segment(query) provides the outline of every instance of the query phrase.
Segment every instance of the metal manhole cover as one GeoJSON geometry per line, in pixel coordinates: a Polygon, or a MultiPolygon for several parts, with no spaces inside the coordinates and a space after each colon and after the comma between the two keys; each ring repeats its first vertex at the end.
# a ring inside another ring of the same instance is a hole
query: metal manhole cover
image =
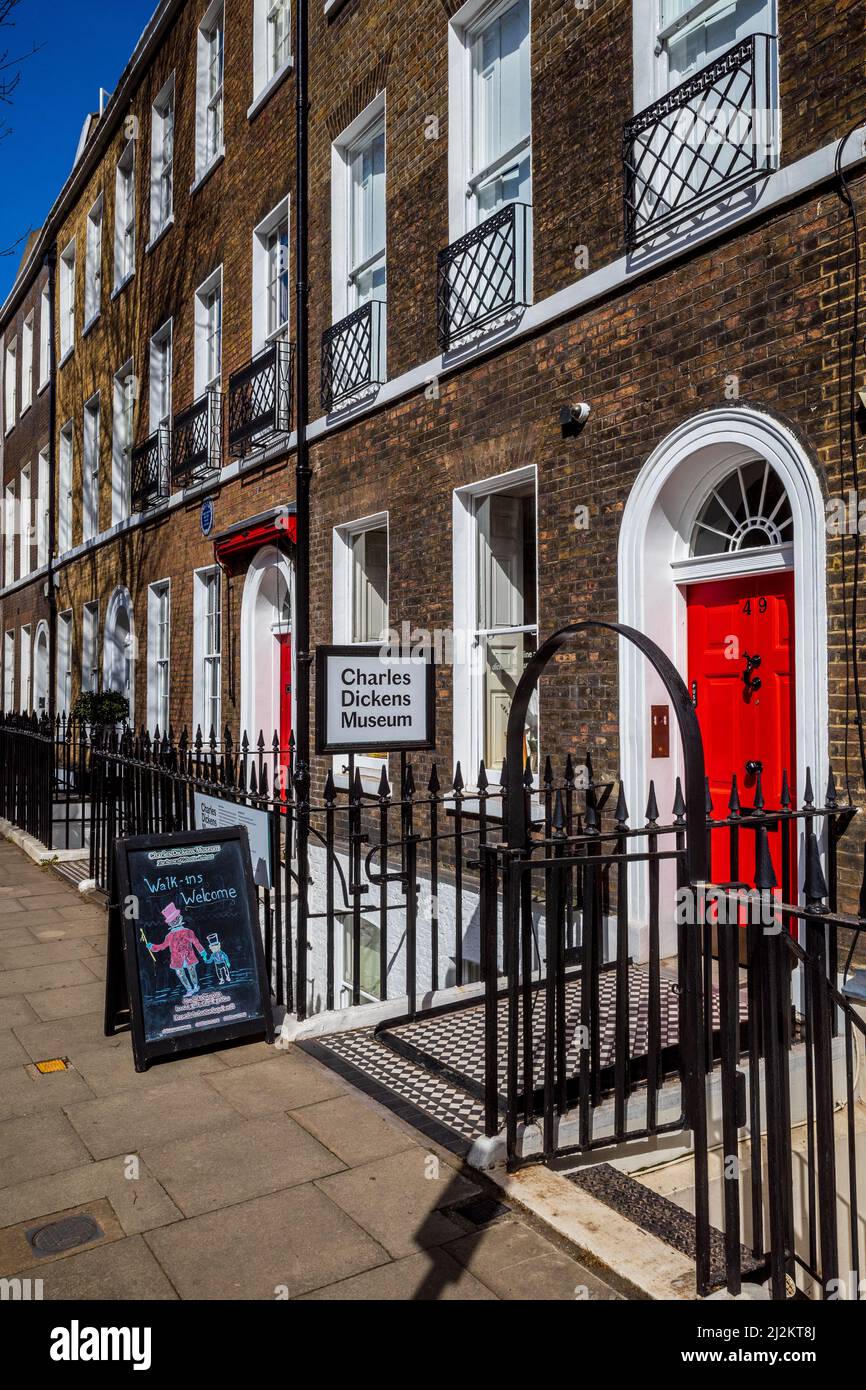
{"type": "Polygon", "coordinates": [[[104,1233],[95,1219],[86,1213],[79,1213],[27,1231],[27,1239],[31,1247],[38,1256],[46,1256],[64,1252],[100,1238],[104,1233]]]}

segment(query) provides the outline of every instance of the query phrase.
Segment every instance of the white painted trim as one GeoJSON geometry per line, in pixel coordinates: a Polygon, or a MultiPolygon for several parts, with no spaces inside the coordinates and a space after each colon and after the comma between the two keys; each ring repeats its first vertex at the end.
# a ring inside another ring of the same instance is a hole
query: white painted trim
{"type": "Polygon", "coordinates": [[[385,129],[386,265],[387,268],[387,202],[388,156],[386,91],[383,87],[357,117],[344,129],[331,146],[331,273],[332,323],[337,323],[349,313],[348,288],[350,229],[350,208],[351,152],[371,127],[383,121],[385,129]]]}
{"type": "Polygon", "coordinates": [[[171,580],[169,576],[149,583],[147,591],[147,637],[146,660],[146,702],[148,731],[153,734],[158,725],[160,734],[164,735],[167,731],[166,725],[158,721],[157,700],[158,693],[157,682],[157,665],[159,606],[159,593],[164,587],[168,592],[169,616],[168,628],[169,646],[169,724],[171,705],[171,580]]]}
{"type": "MultiPolygon", "coordinates": [[[[246,732],[251,744],[255,744],[259,731],[255,713],[257,705],[258,684],[262,677],[263,653],[256,628],[256,607],[262,584],[269,570],[276,567],[286,583],[290,599],[292,658],[292,695],[291,724],[295,727],[295,684],[294,673],[296,669],[295,647],[294,572],[288,556],[272,544],[261,547],[253,556],[245,578],[241,606],[240,633],[241,673],[241,710],[240,733],[246,732]]],[[[279,670],[272,670],[272,710],[276,707],[276,716],[279,721],[279,670]]],[[[275,731],[279,736],[279,723],[274,729],[262,728],[267,748],[275,731]]]]}
{"type": "Polygon", "coordinates": [[[134,728],[135,712],[135,681],[138,652],[133,601],[129,590],[124,585],[117,585],[113,591],[108,602],[103,631],[102,681],[104,691],[115,689],[111,684],[114,654],[117,650],[116,633],[116,625],[119,614],[124,611],[128,619],[130,652],[129,722],[134,728]]]}
{"type": "MultiPolygon", "coordinates": [[[[290,196],[286,195],[254,228],[252,239],[252,284],[251,288],[252,344],[253,356],[264,349],[269,340],[267,321],[267,285],[268,269],[267,238],[284,220],[287,225],[287,260],[290,256],[291,227],[290,196]]],[[[289,294],[288,316],[285,324],[272,331],[274,338],[283,333],[290,338],[291,299],[289,294]]]]}
{"type": "MultiPolygon", "coordinates": [[[[750,407],[728,407],[705,412],[684,422],[662,441],[639,472],[626,501],[619,537],[618,574],[619,620],[654,638],[687,678],[686,602],[679,586],[686,572],[671,563],[685,557],[694,521],[713,484],[740,462],[759,456],[768,460],[787,490],[793,518],[797,791],[801,792],[807,767],[811,768],[815,787],[822,787],[827,775],[828,686],[825,511],[821,488],[810,457],[795,435],[775,417],[750,407]]],[[[631,643],[619,642],[621,774],[637,822],[650,777],[654,777],[663,822],[673,802],[675,777],[682,774],[681,750],[676,740],[669,760],[649,759],[649,705],[669,702],[662,685],[631,643]]],[[[630,891],[635,923],[647,922],[646,878],[635,874],[630,891]]],[[[719,577],[725,562],[719,563],[713,577],[719,577]]],[[[799,854],[801,872],[805,855],[799,854]]]]}
{"type": "MultiPolygon", "coordinates": [[[[384,527],[386,532],[389,593],[390,599],[390,531],[389,512],[385,510],[334,527],[332,533],[332,644],[351,644],[353,600],[353,576],[351,543],[354,538],[364,532],[384,527]]],[[[355,763],[361,774],[364,789],[373,793],[377,789],[383,764],[382,760],[360,754],[355,757],[355,763]]],[[[332,771],[336,784],[343,787],[347,785],[346,759],[348,755],[339,754],[332,757],[332,771]]],[[[384,764],[387,771],[387,759],[384,764]]]]}

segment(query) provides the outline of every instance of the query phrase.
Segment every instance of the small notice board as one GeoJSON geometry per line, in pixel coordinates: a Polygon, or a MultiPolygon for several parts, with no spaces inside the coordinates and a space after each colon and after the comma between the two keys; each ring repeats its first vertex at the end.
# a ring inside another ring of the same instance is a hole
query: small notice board
{"type": "Polygon", "coordinates": [[[247,832],[243,826],[121,839],[114,846],[114,890],[110,907],[105,1031],[112,1034],[128,1014],[136,1071],[145,1071],[151,1060],[246,1037],[273,1040],[274,1029],[247,832]]]}
{"type": "Polygon", "coordinates": [[[402,751],[432,749],[435,745],[435,668],[433,662],[413,653],[357,646],[319,646],[316,651],[316,741],[318,754],[402,751]]]}

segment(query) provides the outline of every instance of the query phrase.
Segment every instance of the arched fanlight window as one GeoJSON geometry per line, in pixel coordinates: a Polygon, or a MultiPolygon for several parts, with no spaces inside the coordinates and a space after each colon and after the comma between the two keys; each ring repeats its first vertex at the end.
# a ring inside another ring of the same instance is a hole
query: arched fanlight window
{"type": "Polygon", "coordinates": [[[724,554],[784,544],[793,540],[791,506],[782,482],[766,460],[757,460],[740,465],[714,487],[699,514],[692,533],[691,551],[694,556],[724,554]]]}

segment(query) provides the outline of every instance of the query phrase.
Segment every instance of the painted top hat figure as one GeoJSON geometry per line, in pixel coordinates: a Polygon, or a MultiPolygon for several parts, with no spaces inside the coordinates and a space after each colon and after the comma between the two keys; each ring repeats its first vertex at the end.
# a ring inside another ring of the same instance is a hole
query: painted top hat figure
{"type": "Polygon", "coordinates": [[[210,954],[209,959],[216,967],[218,983],[223,984],[230,983],[230,961],[220,942],[218,934],[208,934],[207,939],[207,944],[210,954]]]}
{"type": "Polygon", "coordinates": [[[199,993],[201,987],[197,978],[197,952],[205,965],[209,959],[207,952],[191,928],[185,926],[183,917],[176,903],[172,902],[161,913],[168,927],[168,933],[161,943],[147,942],[147,948],[152,952],[168,950],[170,967],[175,971],[184,990],[184,998],[199,993]]]}

